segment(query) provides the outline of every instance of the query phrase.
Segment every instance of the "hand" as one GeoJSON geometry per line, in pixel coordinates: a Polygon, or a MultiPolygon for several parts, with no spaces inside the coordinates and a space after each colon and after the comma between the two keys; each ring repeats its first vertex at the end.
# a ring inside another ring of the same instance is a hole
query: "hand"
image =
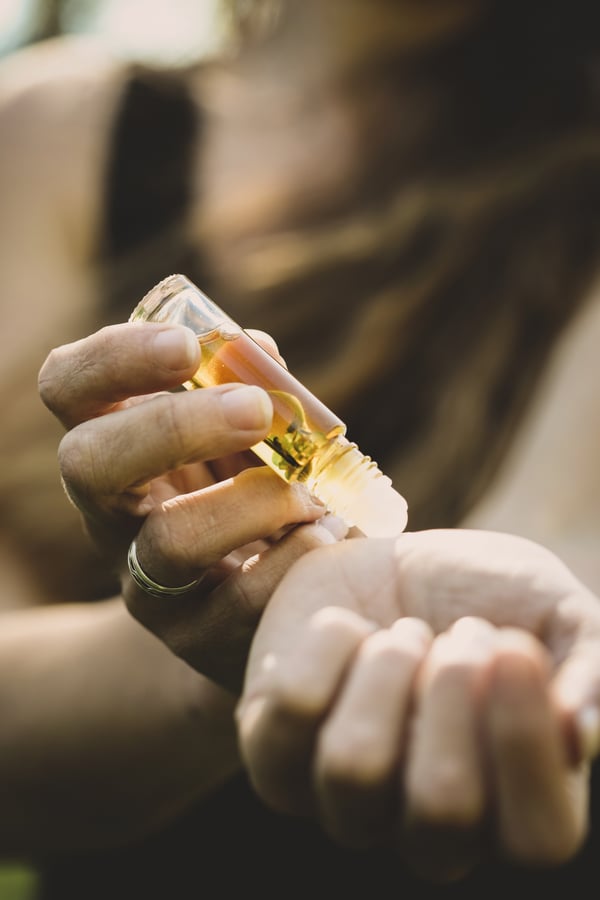
{"type": "Polygon", "coordinates": [[[294,565],[280,583],[263,616],[253,642],[237,716],[241,751],[253,785],[266,804],[288,814],[314,816],[337,842],[346,846],[390,845],[424,877],[443,880],[463,874],[487,856],[497,854],[519,862],[551,865],[572,857],[586,833],[589,758],[597,751],[600,693],[600,603],[554,555],[530,541],[503,534],[456,530],[407,533],[394,540],[358,539],[315,551],[294,565]]]}
{"type": "Polygon", "coordinates": [[[229,385],[193,391],[171,391],[196,372],[200,354],[199,344],[189,329],[144,323],[109,326],[84,339],[51,351],[39,374],[39,390],[45,404],[68,430],[59,447],[60,469],[67,494],[82,513],[87,531],[105,556],[123,571],[123,593],[130,612],[192,666],[228,687],[239,687],[250,639],[265,603],[287,567],[308,549],[335,540],[334,534],[344,534],[340,521],[324,516],[332,530],[316,524],[326,511],[301,485],[289,486],[245,451],[268,433],[273,410],[267,393],[256,387],[229,385]],[[172,587],[205,576],[199,588],[178,598],[156,599],[137,588],[124,568],[125,552],[135,536],[139,563],[153,581],[172,587]],[[292,529],[298,522],[315,524],[292,529]]]}

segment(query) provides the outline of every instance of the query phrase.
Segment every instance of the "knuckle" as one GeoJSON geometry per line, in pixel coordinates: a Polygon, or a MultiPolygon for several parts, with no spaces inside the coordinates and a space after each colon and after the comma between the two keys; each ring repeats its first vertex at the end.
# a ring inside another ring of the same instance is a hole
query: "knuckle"
{"type": "Polygon", "coordinates": [[[41,400],[48,409],[52,411],[54,407],[57,390],[57,381],[55,372],[57,360],[57,355],[58,351],[55,347],[49,353],[39,371],[38,376],[38,390],[41,400]]]}
{"type": "Polygon", "coordinates": [[[56,347],[50,351],[38,373],[38,393],[45,406],[58,417],[68,419],[69,405],[75,396],[75,389],[92,383],[94,376],[94,371],[97,367],[96,354],[91,352],[91,338],[85,338],[74,343],[56,347]]]}
{"type": "Polygon", "coordinates": [[[430,771],[426,782],[422,781],[415,788],[412,799],[413,808],[419,819],[438,825],[450,825],[463,827],[475,825],[483,815],[483,801],[481,792],[478,787],[471,784],[470,774],[459,759],[441,759],[434,771],[430,771]]]}
{"type": "Polygon", "coordinates": [[[452,690],[466,689],[468,685],[478,681],[484,675],[488,662],[487,658],[483,659],[471,658],[461,658],[459,654],[454,652],[454,648],[449,648],[450,652],[446,653],[439,653],[429,660],[425,671],[424,682],[432,690],[446,692],[452,690]]]}
{"type": "Polygon", "coordinates": [[[388,629],[382,628],[367,636],[360,649],[360,658],[371,664],[375,664],[379,667],[383,666],[391,672],[397,672],[399,664],[410,662],[413,666],[419,662],[423,655],[423,649],[421,644],[411,645],[406,639],[402,640],[394,633],[388,629]]]}
{"type": "Polygon", "coordinates": [[[320,777],[324,782],[340,786],[353,786],[357,788],[367,790],[383,782],[389,775],[389,759],[382,753],[381,745],[376,736],[369,729],[351,728],[341,731],[325,728],[320,736],[318,752],[319,756],[318,768],[320,777]]]}
{"type": "Polygon", "coordinates": [[[318,721],[325,711],[326,705],[323,695],[319,692],[312,690],[302,679],[297,677],[296,673],[289,675],[285,672],[280,672],[276,681],[272,684],[271,693],[272,708],[278,717],[304,725],[318,721]]]}
{"type": "Polygon", "coordinates": [[[242,624],[251,626],[253,631],[256,626],[272,592],[272,586],[268,581],[263,584],[262,577],[257,585],[253,578],[248,578],[248,573],[255,563],[256,557],[249,559],[228,578],[227,584],[229,595],[242,624]]]}
{"type": "Polygon", "coordinates": [[[81,427],[65,434],[59,444],[58,453],[59,470],[69,496],[84,496],[91,493],[95,480],[94,473],[96,468],[92,441],[88,429],[81,427]]]}
{"type": "Polygon", "coordinates": [[[197,553],[194,548],[202,545],[202,536],[198,534],[198,522],[188,509],[185,497],[178,497],[170,502],[168,508],[159,507],[152,511],[147,520],[145,532],[148,536],[149,550],[149,555],[159,555],[171,566],[175,568],[188,568],[197,567],[197,553]],[[173,513],[177,514],[175,519],[173,513]]]}
{"type": "Polygon", "coordinates": [[[178,401],[189,395],[167,394],[159,395],[149,401],[155,411],[156,419],[156,424],[160,427],[161,433],[168,437],[169,444],[172,456],[172,463],[174,467],[187,460],[197,447],[197,432],[195,426],[195,416],[178,401]]]}
{"type": "Polygon", "coordinates": [[[131,345],[127,347],[128,354],[124,356],[124,349],[122,337],[122,325],[106,325],[97,330],[90,338],[79,344],[83,353],[83,363],[86,368],[97,368],[107,373],[119,372],[123,363],[132,349],[131,345]]]}

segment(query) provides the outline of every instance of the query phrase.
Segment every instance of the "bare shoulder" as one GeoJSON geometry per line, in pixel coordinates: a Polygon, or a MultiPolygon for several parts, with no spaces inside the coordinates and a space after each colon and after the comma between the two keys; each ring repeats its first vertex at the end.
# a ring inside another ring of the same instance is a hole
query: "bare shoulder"
{"type": "MultiPolygon", "coordinates": [[[[126,64],[113,56],[103,44],[93,38],[65,37],[41,42],[5,57],[0,63],[0,111],[3,139],[0,146],[5,156],[17,142],[45,129],[47,138],[57,147],[85,132],[92,126],[96,127],[96,138],[100,129],[106,125],[127,69],[126,64]],[[67,129],[65,134],[57,125],[67,129]]],[[[23,145],[18,149],[29,149],[23,145]]]]}
{"type": "Polygon", "coordinates": [[[550,547],[596,592],[600,593],[600,355],[600,284],[597,284],[588,301],[566,331],[556,348],[530,414],[493,489],[464,524],[522,534],[550,547]]]}
{"type": "Polygon", "coordinates": [[[35,43],[4,57],[1,62],[2,80],[0,86],[0,97],[41,86],[50,87],[55,83],[75,78],[81,81],[94,82],[98,75],[123,65],[110,51],[107,45],[93,37],[85,36],[63,36],[35,43]]]}
{"type": "Polygon", "coordinates": [[[84,36],[66,36],[39,42],[9,55],[0,61],[0,111],[3,117],[13,117],[11,123],[20,128],[27,122],[36,121],[41,124],[55,121],[57,114],[69,115],[75,110],[89,120],[103,113],[90,105],[90,101],[102,102],[105,97],[108,101],[127,70],[127,64],[111,53],[106,45],[95,38],[84,36]]]}
{"type": "Polygon", "coordinates": [[[0,373],[5,379],[27,348],[40,361],[49,347],[67,340],[71,329],[76,330],[76,320],[93,303],[94,263],[102,219],[105,162],[112,132],[112,125],[126,78],[127,64],[113,58],[100,44],[92,39],[61,38],[39,43],[5,58],[0,64],[0,267],[2,282],[0,307],[11,326],[2,328],[0,373]]]}
{"type": "Polygon", "coordinates": [[[0,531],[0,566],[5,576],[0,607],[37,604],[52,594],[41,582],[64,577],[65,566],[60,554],[47,553],[53,541],[83,551],[80,521],[66,503],[58,475],[55,452],[63,430],[42,405],[37,394],[37,372],[50,349],[86,334],[100,293],[95,262],[102,215],[105,159],[112,131],[112,123],[126,79],[127,67],[92,40],[59,39],[37,44],[0,62],[0,315],[0,393],[3,411],[3,428],[0,434],[0,502],[4,511],[0,531]]]}
{"type": "Polygon", "coordinates": [[[68,212],[77,222],[77,228],[73,230],[73,240],[83,242],[93,226],[98,183],[106,151],[108,134],[126,71],[126,65],[113,56],[95,39],[73,37],[55,39],[39,43],[6,57],[0,64],[0,191],[3,199],[3,219],[10,219],[12,228],[30,225],[22,218],[31,208],[27,200],[36,197],[36,218],[43,221],[46,211],[56,220],[64,221],[68,212]]]}

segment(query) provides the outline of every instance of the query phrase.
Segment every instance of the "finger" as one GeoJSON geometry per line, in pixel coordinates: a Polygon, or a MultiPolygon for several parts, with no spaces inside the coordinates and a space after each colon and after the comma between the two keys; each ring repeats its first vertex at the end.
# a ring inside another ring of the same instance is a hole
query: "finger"
{"type": "Polygon", "coordinates": [[[271,335],[261,330],[255,329],[246,329],[247,332],[256,342],[282,365],[287,368],[285,360],[281,355],[277,344],[271,335]]]}
{"type": "Polygon", "coordinates": [[[240,747],[252,784],[264,802],[278,811],[298,815],[313,813],[311,773],[314,744],[319,724],[331,705],[345,670],[358,646],[373,629],[373,625],[355,613],[338,607],[328,607],[317,611],[298,634],[294,652],[284,659],[270,653],[263,657],[251,684],[247,684],[237,714],[240,747]]]}
{"type": "Polygon", "coordinates": [[[577,658],[569,659],[558,674],[553,691],[556,707],[559,711],[567,743],[569,758],[573,765],[578,765],[583,762],[592,762],[600,753],[600,678],[598,649],[600,642],[592,640],[582,653],[582,647],[577,647],[579,654],[577,658]]]}
{"type": "Polygon", "coordinates": [[[528,634],[507,628],[501,635],[501,642],[492,669],[485,701],[485,733],[497,813],[499,843],[506,853],[520,862],[553,865],[569,859],[581,844],[586,826],[584,772],[574,770],[569,766],[562,732],[549,691],[550,664],[543,647],[528,634]]]}
{"type": "Polygon", "coordinates": [[[288,484],[266,467],[247,469],[232,478],[195,492],[181,495],[163,503],[149,514],[136,538],[138,560],[144,571],[154,580],[166,586],[186,583],[196,578],[236,549],[268,537],[282,527],[318,519],[325,513],[325,507],[300,484],[288,484]]]}
{"type": "Polygon", "coordinates": [[[38,385],[41,398],[50,411],[68,428],[98,415],[131,396],[167,390],[183,383],[196,370],[200,357],[199,344],[193,332],[185,327],[151,323],[127,323],[108,326],[85,338],[52,350],[39,372],[38,385]]]}
{"type": "Polygon", "coordinates": [[[272,652],[285,656],[294,650],[297,635],[304,627],[308,617],[323,607],[330,605],[333,597],[337,605],[351,609],[383,626],[389,626],[398,618],[394,561],[392,554],[394,539],[370,539],[359,537],[319,550],[299,561],[290,574],[284,578],[265,610],[249,661],[248,684],[253,682],[255,661],[260,660],[265,653],[272,652]]]}
{"type": "Polygon", "coordinates": [[[110,506],[124,504],[130,513],[143,514],[153,507],[150,503],[133,510],[130,505],[141,500],[147,495],[143,487],[157,476],[179,469],[195,460],[208,460],[246,449],[266,435],[272,416],[272,405],[267,393],[256,387],[231,384],[203,390],[159,395],[148,401],[83,423],[66,434],[61,441],[58,454],[61,474],[68,493],[78,506],[85,507],[89,501],[110,506]]]}
{"type": "MultiPolygon", "coordinates": [[[[568,743],[570,758],[574,765],[594,759],[600,751],[600,620],[600,608],[597,598],[583,587],[575,599],[572,595],[570,602],[572,609],[576,606],[575,620],[586,624],[574,632],[567,652],[563,652],[553,683],[552,690],[555,705],[559,711],[568,743]]],[[[557,635],[556,644],[565,647],[564,628],[557,635]]]]}
{"type": "Polygon", "coordinates": [[[417,707],[409,746],[404,785],[406,809],[406,845],[411,866],[434,880],[447,880],[463,874],[472,867],[480,852],[481,825],[486,809],[486,791],[479,722],[480,699],[495,640],[495,629],[486,622],[472,617],[464,617],[435,639],[419,676],[417,707]]]}
{"type": "Polygon", "coordinates": [[[313,524],[297,526],[278,542],[236,566],[230,575],[213,587],[211,574],[204,580],[195,597],[185,596],[166,603],[138,593],[135,600],[127,593],[126,600],[132,614],[168,644],[171,649],[195,669],[236,694],[240,694],[249,647],[262,612],[281,579],[299,558],[308,552],[343,539],[347,528],[338,518],[327,515],[313,524]]]}
{"type": "Polygon", "coordinates": [[[390,629],[381,629],[365,639],[360,647],[332,712],[318,736],[315,778],[321,823],[336,842],[349,847],[366,847],[379,844],[391,836],[397,813],[397,771],[404,743],[415,673],[432,640],[432,632],[427,624],[417,619],[399,619],[390,629]]]}

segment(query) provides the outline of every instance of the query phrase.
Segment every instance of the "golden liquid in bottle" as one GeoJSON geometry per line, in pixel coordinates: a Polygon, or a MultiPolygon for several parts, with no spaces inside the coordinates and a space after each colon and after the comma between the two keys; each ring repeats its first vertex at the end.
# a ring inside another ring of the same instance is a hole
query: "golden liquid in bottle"
{"type": "Polygon", "coordinates": [[[345,433],[345,424],[313,395],[279,363],[242,330],[234,331],[220,329],[198,337],[202,353],[200,366],[190,381],[184,385],[188,389],[220,385],[235,382],[257,385],[269,392],[274,410],[272,430],[264,440],[251,449],[287,482],[306,481],[311,473],[312,463],[337,436],[345,433]]]}

